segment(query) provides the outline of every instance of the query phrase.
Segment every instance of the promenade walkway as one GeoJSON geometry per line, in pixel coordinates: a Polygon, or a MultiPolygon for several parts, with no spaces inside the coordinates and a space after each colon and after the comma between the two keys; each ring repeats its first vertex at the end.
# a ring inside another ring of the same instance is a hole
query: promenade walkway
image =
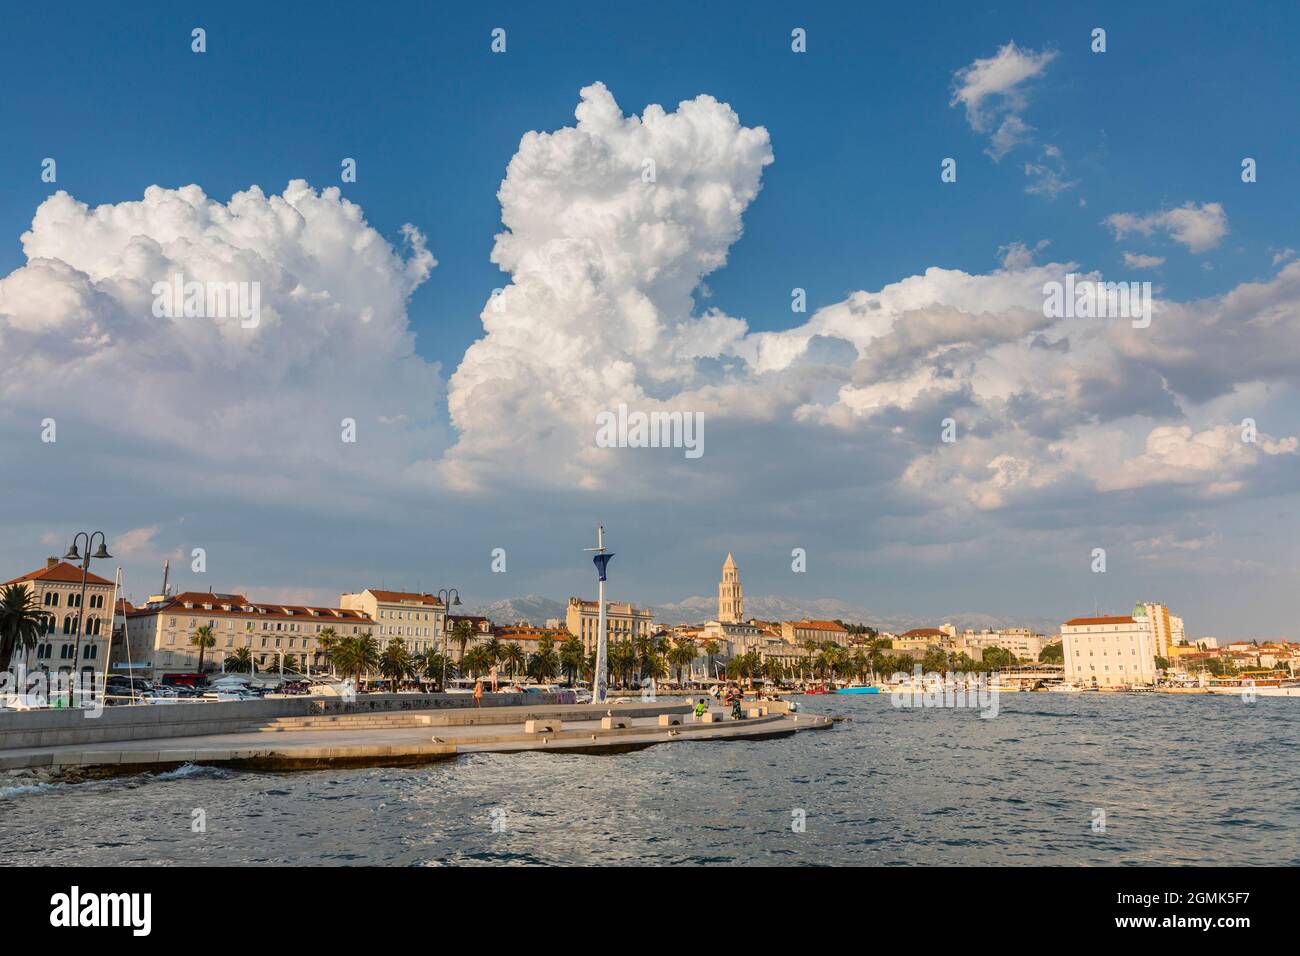
{"type": "Polygon", "coordinates": [[[830,727],[831,720],[813,715],[776,713],[739,721],[729,720],[715,707],[715,723],[696,722],[684,702],[594,705],[553,705],[274,718],[240,731],[20,748],[0,751],[0,770],[43,767],[118,772],[175,766],[187,763],[234,765],[256,769],[308,769],[332,766],[403,765],[452,758],[460,753],[537,751],[574,752],[615,752],[669,742],[763,739],[830,727]],[[536,720],[535,728],[556,728],[529,733],[525,722],[536,720]],[[608,728],[601,725],[606,714],[614,717],[608,728]],[[681,722],[661,726],[661,720],[681,722]]]}

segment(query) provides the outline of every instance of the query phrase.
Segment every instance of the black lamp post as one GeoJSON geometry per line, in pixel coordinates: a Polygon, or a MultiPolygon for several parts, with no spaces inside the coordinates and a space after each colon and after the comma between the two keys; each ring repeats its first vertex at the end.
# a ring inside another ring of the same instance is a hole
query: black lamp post
{"type": "Polygon", "coordinates": [[[70,690],[69,705],[74,707],[76,683],[79,676],[79,657],[80,645],[85,626],[85,599],[89,567],[92,559],[112,559],[106,548],[106,540],[102,530],[92,533],[78,532],[64,559],[73,562],[81,561],[83,571],[77,618],[77,631],[72,669],[72,678],[70,690]],[[77,543],[83,536],[86,540],[84,558],[78,551],[77,543]],[[101,541],[93,556],[91,552],[96,537],[101,541]]]}
{"type": "MultiPolygon", "coordinates": [[[[440,589],[437,596],[443,603],[449,615],[451,606],[461,606],[461,601],[456,588],[440,589]]],[[[444,619],[442,643],[443,650],[442,657],[443,670],[441,684],[441,688],[445,694],[447,651],[447,621],[444,619]]]]}

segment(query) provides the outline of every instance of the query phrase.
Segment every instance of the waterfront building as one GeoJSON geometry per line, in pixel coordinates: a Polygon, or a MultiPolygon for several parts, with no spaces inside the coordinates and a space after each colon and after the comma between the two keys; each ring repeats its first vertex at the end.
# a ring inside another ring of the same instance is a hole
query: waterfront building
{"type": "Polygon", "coordinates": [[[963,649],[958,643],[955,627],[948,622],[937,628],[932,627],[916,628],[890,638],[891,642],[891,649],[897,652],[921,655],[932,649],[938,649],[947,652],[957,652],[963,649]]]}
{"type": "MultiPolygon", "coordinates": [[[[558,627],[539,627],[530,625],[525,622],[520,622],[516,624],[498,627],[494,630],[492,636],[496,636],[503,646],[513,643],[519,644],[525,656],[529,656],[539,651],[542,639],[548,638],[552,639],[554,652],[558,653],[561,645],[572,636],[567,631],[558,627]]],[[[501,671],[504,676],[505,670],[502,666],[501,671]]]]}
{"type": "Polygon", "coordinates": [[[395,638],[401,640],[411,655],[423,655],[432,650],[441,651],[446,609],[441,599],[433,594],[368,588],[360,592],[340,594],[339,608],[360,612],[375,623],[375,636],[382,648],[395,638]]]}
{"type": "MultiPolygon", "coordinates": [[[[634,641],[653,634],[653,612],[647,609],[639,609],[627,602],[606,602],[608,640],[610,644],[626,640],[634,641]]],[[[598,637],[599,606],[597,601],[587,601],[572,596],[568,603],[565,623],[569,634],[582,639],[585,653],[590,654],[594,651],[598,637]]]]}
{"type": "MultiPolygon", "coordinates": [[[[36,646],[25,651],[15,651],[13,664],[22,663],[27,670],[43,670],[71,674],[77,665],[88,683],[103,672],[109,651],[112,626],[110,607],[114,599],[115,583],[93,573],[86,575],[85,612],[85,628],[81,639],[79,656],[76,651],[81,599],[82,569],[51,556],[45,566],[8,581],[3,586],[24,584],[32,594],[42,619],[42,630],[36,646]]],[[[12,662],[0,662],[0,666],[10,666],[12,662]]]]}
{"type": "Polygon", "coordinates": [[[1077,617],[1062,624],[1064,647],[1065,677],[1067,681],[1085,686],[1116,686],[1153,683],[1156,679],[1154,635],[1147,619],[1130,616],[1077,617]]]}
{"type": "Polygon", "coordinates": [[[740,624],[743,620],[743,590],[739,577],[738,567],[731,553],[729,552],[722,568],[722,579],[719,585],[718,618],[719,623],[740,624]]]}
{"type": "Polygon", "coordinates": [[[116,651],[114,666],[126,667],[129,658],[133,673],[162,677],[169,673],[197,673],[200,650],[189,642],[198,626],[210,626],[217,643],[204,652],[205,670],[220,670],[222,660],[247,647],[260,669],[277,670],[281,656],[291,656],[300,667],[309,666],[314,671],[328,666],[318,643],[320,633],[328,626],[340,638],[376,634],[376,622],[364,612],[352,609],[251,602],[244,595],[207,592],[185,592],[174,595],[156,595],[145,604],[125,611],[125,645],[116,651]]]}
{"type": "Polygon", "coordinates": [[[999,647],[1014,654],[1019,658],[1036,662],[1044,647],[1060,641],[1059,637],[1050,637],[1035,633],[1030,628],[1018,627],[1008,627],[995,629],[965,630],[962,637],[962,650],[973,659],[979,660],[984,649],[990,647],[999,647]]]}
{"type": "Polygon", "coordinates": [[[788,643],[801,645],[808,640],[813,640],[819,643],[831,642],[839,646],[848,646],[850,634],[847,629],[832,621],[807,619],[798,621],[782,621],[782,637],[788,643]]]}

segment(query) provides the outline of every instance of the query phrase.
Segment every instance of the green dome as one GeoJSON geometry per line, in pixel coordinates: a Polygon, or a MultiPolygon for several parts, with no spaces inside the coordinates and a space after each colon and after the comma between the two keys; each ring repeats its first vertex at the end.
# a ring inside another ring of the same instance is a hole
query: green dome
{"type": "Polygon", "coordinates": [[[1135,618],[1145,618],[1146,614],[1144,603],[1138,602],[1136,605],[1132,616],[1135,618]]]}

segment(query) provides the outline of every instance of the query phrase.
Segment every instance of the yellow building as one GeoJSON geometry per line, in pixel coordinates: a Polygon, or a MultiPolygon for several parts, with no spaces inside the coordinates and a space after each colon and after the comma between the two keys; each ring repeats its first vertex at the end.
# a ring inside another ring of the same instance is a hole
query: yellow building
{"type": "MultiPolygon", "coordinates": [[[[653,631],[653,612],[647,609],[638,609],[629,602],[606,602],[606,612],[608,640],[610,644],[625,640],[635,641],[642,637],[648,637],[653,631]]],[[[566,628],[570,634],[582,640],[585,653],[589,654],[594,651],[598,638],[598,623],[599,611],[598,602],[571,597],[568,603],[566,618],[566,628]]]]}
{"type": "Polygon", "coordinates": [[[405,592],[368,588],[360,592],[340,594],[339,608],[362,612],[376,624],[374,635],[382,647],[395,638],[402,641],[411,655],[424,655],[430,650],[442,650],[446,610],[440,598],[426,593],[405,592]]]}
{"type": "Polygon", "coordinates": [[[43,619],[42,633],[35,648],[15,653],[14,665],[21,662],[28,671],[39,669],[68,674],[79,669],[88,682],[96,675],[102,675],[107,660],[112,627],[111,605],[114,599],[114,583],[92,573],[86,575],[85,612],[85,631],[81,638],[79,655],[76,649],[81,597],[82,569],[53,557],[49,557],[46,566],[8,581],[3,586],[25,584],[32,593],[43,619]]]}
{"type": "Polygon", "coordinates": [[[833,621],[819,620],[803,620],[799,621],[782,621],[782,636],[787,643],[801,644],[810,639],[822,643],[829,641],[840,646],[848,646],[850,634],[845,628],[833,621]]]}
{"type": "MultiPolygon", "coordinates": [[[[168,673],[197,673],[200,650],[189,642],[199,626],[210,626],[217,643],[204,651],[204,670],[219,670],[224,659],[246,646],[260,669],[277,670],[282,657],[291,657],[300,668],[323,669],[327,663],[317,644],[320,633],[328,626],[341,638],[375,633],[374,620],[359,610],[250,602],[244,595],[203,592],[187,592],[153,598],[145,605],[127,611],[126,632],[133,673],[151,673],[159,678],[168,673]]],[[[117,663],[128,663],[121,650],[117,663]]]]}

